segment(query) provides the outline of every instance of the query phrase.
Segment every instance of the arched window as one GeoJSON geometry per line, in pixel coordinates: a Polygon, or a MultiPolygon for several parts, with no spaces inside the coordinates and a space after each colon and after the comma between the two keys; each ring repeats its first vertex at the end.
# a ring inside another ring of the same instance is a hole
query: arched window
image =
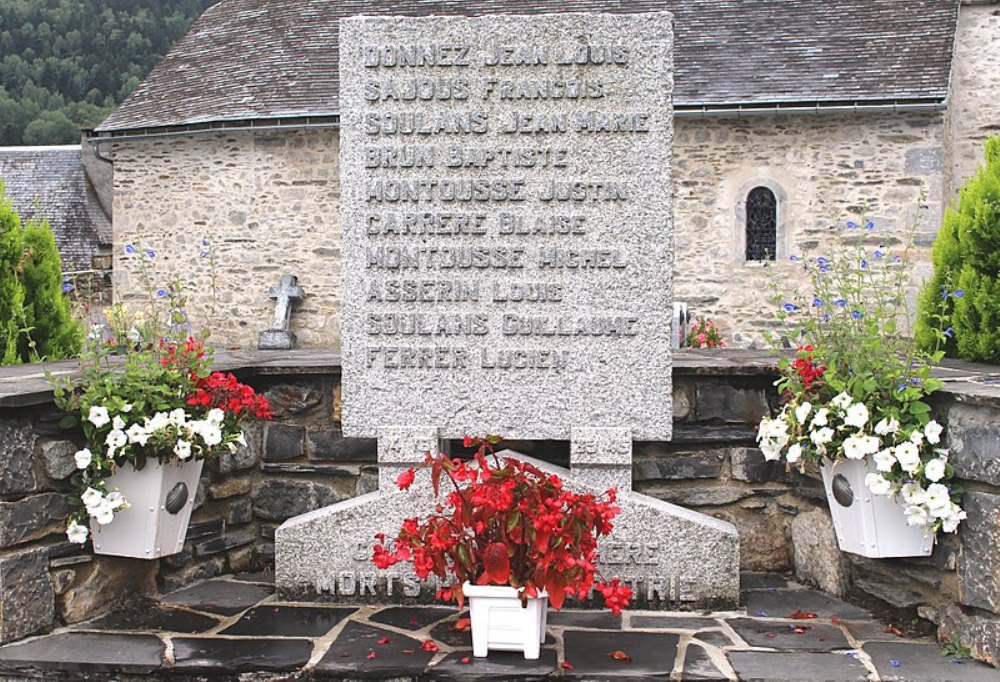
{"type": "Polygon", "coordinates": [[[745,261],[775,261],[777,250],[777,233],[778,223],[777,214],[778,204],[776,196],[772,190],[763,186],[757,186],[750,190],[746,197],[745,210],[745,261]]]}

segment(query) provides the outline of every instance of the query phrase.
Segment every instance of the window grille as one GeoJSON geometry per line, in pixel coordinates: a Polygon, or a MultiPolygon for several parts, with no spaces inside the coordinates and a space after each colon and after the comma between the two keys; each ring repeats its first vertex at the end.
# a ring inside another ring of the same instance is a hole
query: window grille
{"type": "Polygon", "coordinates": [[[748,193],[746,201],[746,245],[745,256],[747,261],[775,261],[777,234],[777,201],[774,193],[766,187],[757,186],[748,193]]]}

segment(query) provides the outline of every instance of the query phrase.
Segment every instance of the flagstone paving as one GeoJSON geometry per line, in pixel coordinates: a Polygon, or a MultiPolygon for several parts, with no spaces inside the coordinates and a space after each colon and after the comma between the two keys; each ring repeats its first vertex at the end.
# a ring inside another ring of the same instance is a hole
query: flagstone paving
{"type": "Polygon", "coordinates": [[[113,614],[0,648],[0,680],[307,680],[533,680],[559,677],[571,680],[814,681],[1000,682],[1000,671],[978,662],[941,657],[936,642],[896,637],[861,608],[773,575],[744,575],[745,611],[702,613],[627,612],[620,620],[603,611],[550,611],[548,634],[538,661],[525,661],[520,653],[492,652],[485,660],[473,657],[465,612],[438,606],[389,607],[280,603],[266,574],[220,577],[177,591],[137,610],[113,614]]]}

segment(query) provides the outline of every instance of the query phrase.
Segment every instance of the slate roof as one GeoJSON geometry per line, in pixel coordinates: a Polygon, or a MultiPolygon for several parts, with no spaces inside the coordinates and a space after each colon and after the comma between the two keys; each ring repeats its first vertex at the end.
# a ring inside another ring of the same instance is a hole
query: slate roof
{"type": "Polygon", "coordinates": [[[0,147],[0,180],[4,182],[6,195],[24,220],[34,217],[47,219],[55,235],[56,242],[62,257],[64,271],[85,270],[92,268],[92,257],[101,245],[110,246],[112,239],[111,221],[101,208],[97,196],[85,175],[81,159],[81,145],[41,147],[0,147]]]}
{"type": "Polygon", "coordinates": [[[223,0],[207,10],[126,101],[97,128],[98,133],[210,122],[336,115],[338,111],[338,18],[353,15],[472,15],[488,13],[519,14],[588,11],[613,13],[670,10],[675,14],[675,106],[692,108],[707,105],[758,105],[782,103],[944,102],[947,94],[959,0],[223,0]]]}

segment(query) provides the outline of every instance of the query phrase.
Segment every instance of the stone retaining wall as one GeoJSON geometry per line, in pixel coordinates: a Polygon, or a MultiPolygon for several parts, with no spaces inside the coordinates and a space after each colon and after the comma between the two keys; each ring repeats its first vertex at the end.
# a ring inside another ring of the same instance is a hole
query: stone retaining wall
{"type": "MultiPolygon", "coordinates": [[[[958,634],[977,656],[996,665],[1000,656],[1000,425],[1000,386],[959,380],[975,371],[966,366],[952,368],[947,388],[934,398],[935,415],[947,426],[970,517],[958,536],[943,536],[931,558],[872,561],[838,552],[818,472],[787,472],[779,463],[768,463],[754,446],[755,424],[777,400],[768,357],[745,352],[681,351],[674,362],[674,442],[636,442],[633,474],[635,490],[734,522],[741,534],[741,569],[795,572],[798,578],[836,594],[852,596],[897,617],[917,618],[940,627],[941,634],[958,634]]],[[[0,401],[0,461],[0,644],[41,630],[90,618],[138,595],[165,591],[216,574],[267,568],[273,559],[273,531],[284,519],[375,489],[377,478],[375,441],[343,438],[339,426],[340,402],[339,365],[298,355],[290,361],[247,362],[236,372],[272,400],[276,420],[249,428],[247,447],[206,467],[183,553],[156,561],[101,557],[66,541],[62,530],[67,511],[67,482],[80,435],[58,429],[59,417],[44,392],[21,381],[22,392],[6,390],[0,401]]],[[[519,449],[564,466],[568,461],[568,444],[559,442],[513,443],[519,449]]]]}

